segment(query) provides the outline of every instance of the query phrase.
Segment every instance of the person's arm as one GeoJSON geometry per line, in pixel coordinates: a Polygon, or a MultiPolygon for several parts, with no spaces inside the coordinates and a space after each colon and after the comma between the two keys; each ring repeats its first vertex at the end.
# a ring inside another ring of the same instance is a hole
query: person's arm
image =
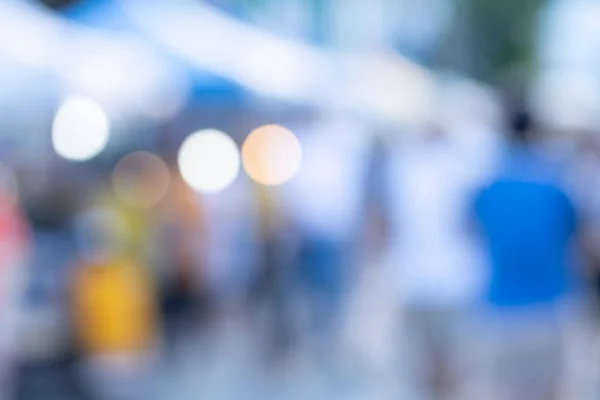
{"type": "Polygon", "coordinates": [[[577,262],[574,263],[580,275],[589,278],[597,274],[600,269],[600,254],[597,249],[600,244],[600,236],[596,234],[590,219],[588,215],[583,210],[579,209],[567,194],[563,193],[561,195],[565,216],[566,229],[570,234],[572,238],[570,246],[573,255],[577,262]]]}

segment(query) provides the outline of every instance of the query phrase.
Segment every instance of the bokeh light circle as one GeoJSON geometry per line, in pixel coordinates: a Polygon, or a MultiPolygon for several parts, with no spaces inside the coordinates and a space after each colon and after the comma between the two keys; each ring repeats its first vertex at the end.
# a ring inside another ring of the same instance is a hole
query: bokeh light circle
{"type": "Polygon", "coordinates": [[[272,186],[280,185],[290,180],[298,171],[300,167],[302,159],[302,152],[300,143],[294,133],[282,126],[278,125],[264,125],[251,132],[244,142],[242,149],[242,157],[244,168],[248,175],[255,181],[263,185],[272,186]]]}
{"type": "Polygon", "coordinates": [[[82,96],[71,96],[62,103],[55,117],[52,128],[52,142],[54,149],[59,156],[72,161],[85,161],[94,158],[105,148],[109,140],[110,124],[108,117],[100,105],[90,98],[82,96]]]}
{"type": "Polygon", "coordinates": [[[129,154],[123,157],[117,164],[112,175],[112,187],[116,197],[123,203],[132,206],[146,209],[157,205],[165,196],[169,188],[171,180],[169,169],[162,159],[151,153],[143,151],[137,151],[129,154]]]}
{"type": "Polygon", "coordinates": [[[225,189],[233,183],[238,175],[241,164],[239,150],[233,139],[223,132],[212,129],[196,131],[183,142],[178,155],[178,164],[183,179],[195,190],[202,193],[216,193],[225,189]]]}

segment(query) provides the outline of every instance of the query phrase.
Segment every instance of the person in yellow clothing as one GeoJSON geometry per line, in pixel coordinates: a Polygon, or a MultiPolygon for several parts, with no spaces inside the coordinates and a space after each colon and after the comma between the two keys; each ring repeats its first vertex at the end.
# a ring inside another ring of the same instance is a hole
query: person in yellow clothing
{"type": "Polygon", "coordinates": [[[152,210],[146,209],[122,202],[111,193],[107,192],[99,195],[95,208],[110,213],[110,216],[106,220],[102,222],[105,235],[109,235],[111,244],[119,253],[138,263],[146,265],[150,260],[152,256],[151,251],[151,241],[154,220],[152,210]]]}
{"type": "Polygon", "coordinates": [[[85,375],[95,398],[108,400],[126,398],[147,398],[143,393],[147,390],[152,356],[157,336],[156,328],[154,290],[148,271],[126,253],[114,231],[114,227],[119,225],[115,220],[118,215],[105,208],[91,210],[83,214],[80,220],[78,235],[81,257],[72,279],[71,296],[72,318],[75,341],[83,357],[85,375]]]}
{"type": "Polygon", "coordinates": [[[131,354],[148,352],[153,346],[155,329],[153,312],[154,302],[149,287],[148,276],[142,268],[125,259],[113,258],[105,261],[83,266],[76,271],[73,288],[74,320],[77,330],[77,337],[81,347],[87,355],[131,354]]]}

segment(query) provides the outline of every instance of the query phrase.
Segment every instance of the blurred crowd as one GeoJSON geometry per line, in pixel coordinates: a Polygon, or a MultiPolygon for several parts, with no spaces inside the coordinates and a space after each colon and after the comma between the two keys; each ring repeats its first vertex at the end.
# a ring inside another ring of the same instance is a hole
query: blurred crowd
{"type": "Polygon", "coordinates": [[[596,174],[600,169],[599,143],[592,132],[546,133],[524,106],[512,101],[503,110],[474,107],[447,115],[439,108],[427,122],[401,134],[384,129],[377,132],[351,113],[305,113],[295,119],[295,134],[279,125],[268,125],[252,132],[241,147],[246,176],[240,176],[218,194],[210,186],[196,192],[183,164],[162,148],[130,151],[111,166],[111,174],[82,172],[86,177],[66,189],[58,183],[29,194],[26,171],[6,165],[2,169],[0,206],[2,245],[0,367],[4,397],[22,399],[280,398],[528,399],[583,399],[600,395],[598,361],[600,274],[600,224],[596,174]],[[294,138],[301,151],[301,164],[289,174],[284,171],[295,151],[282,137],[294,138]],[[285,162],[273,162],[260,147],[266,144],[285,162]]]}
{"type": "Polygon", "coordinates": [[[0,0],[0,400],[372,399],[435,400],[590,400],[600,398],[600,118],[600,85],[597,56],[600,45],[600,8],[597,0],[427,0],[0,0]]]}

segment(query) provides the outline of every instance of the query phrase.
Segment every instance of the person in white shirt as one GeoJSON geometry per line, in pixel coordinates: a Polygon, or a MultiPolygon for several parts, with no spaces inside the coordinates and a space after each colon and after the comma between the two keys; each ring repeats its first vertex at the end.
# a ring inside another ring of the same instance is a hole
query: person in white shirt
{"type": "Polygon", "coordinates": [[[342,309],[355,259],[353,252],[364,211],[364,190],[368,166],[369,138],[358,124],[346,118],[332,118],[317,125],[315,129],[299,136],[303,154],[302,165],[297,175],[282,187],[286,207],[300,233],[299,258],[298,266],[299,277],[310,305],[313,334],[331,344],[338,333],[342,309]]]}
{"type": "Polygon", "coordinates": [[[431,399],[461,397],[463,372],[465,367],[468,342],[468,311],[478,298],[485,278],[482,257],[477,244],[470,235],[469,214],[473,195],[485,179],[491,161],[489,136],[483,131],[463,131],[452,135],[441,127],[432,125],[425,131],[411,137],[394,147],[385,173],[390,231],[390,278],[403,311],[403,357],[407,381],[404,386],[414,398],[431,399]]]}

